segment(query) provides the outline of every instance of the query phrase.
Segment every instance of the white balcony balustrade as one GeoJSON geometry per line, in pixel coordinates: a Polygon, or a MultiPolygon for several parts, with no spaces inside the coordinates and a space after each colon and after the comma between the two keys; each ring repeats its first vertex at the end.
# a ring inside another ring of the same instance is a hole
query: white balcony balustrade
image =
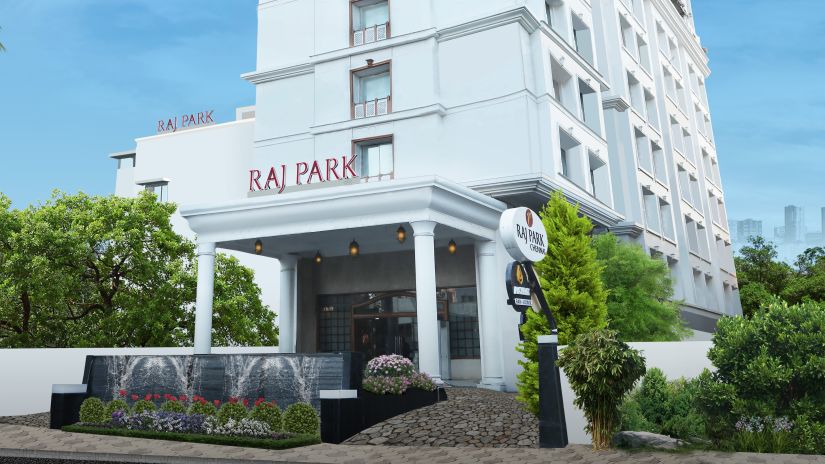
{"type": "Polygon", "coordinates": [[[387,23],[372,26],[359,30],[353,32],[353,45],[358,46],[383,40],[389,38],[390,25],[388,21],[387,23]]]}
{"type": "Polygon", "coordinates": [[[391,111],[390,96],[383,98],[370,100],[365,102],[358,103],[354,103],[353,112],[354,118],[357,119],[379,116],[388,114],[391,111]]]}

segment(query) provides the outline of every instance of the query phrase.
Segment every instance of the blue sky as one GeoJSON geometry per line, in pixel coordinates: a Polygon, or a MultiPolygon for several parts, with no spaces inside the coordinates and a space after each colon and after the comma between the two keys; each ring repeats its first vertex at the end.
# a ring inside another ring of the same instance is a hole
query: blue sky
{"type": "MultiPolygon", "coordinates": [[[[153,133],[158,118],[214,108],[217,122],[233,119],[235,107],[254,104],[254,88],[238,76],[255,68],[256,0],[141,0],[0,0],[0,39],[8,50],[0,56],[0,188],[19,208],[48,198],[52,189],[105,194],[113,192],[115,165],[106,154],[133,147],[133,138],[153,133]]],[[[825,0],[693,0],[698,32],[709,52],[713,74],[707,84],[730,219],[752,217],[766,220],[766,230],[782,221],[782,208],[787,204],[805,205],[810,230],[818,230],[818,208],[825,205],[825,93],[822,83],[825,70],[825,0]]]]}

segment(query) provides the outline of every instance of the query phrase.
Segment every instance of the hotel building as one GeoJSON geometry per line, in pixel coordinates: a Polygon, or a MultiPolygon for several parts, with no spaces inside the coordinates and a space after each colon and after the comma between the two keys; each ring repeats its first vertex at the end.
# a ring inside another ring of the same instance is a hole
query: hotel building
{"type": "Polygon", "coordinates": [[[395,352],[412,358],[422,370],[440,379],[473,380],[490,389],[515,388],[519,315],[507,306],[503,272],[510,259],[497,234],[500,213],[511,206],[526,206],[537,210],[558,190],[592,220],[599,232],[609,231],[637,243],[669,264],[686,319],[699,335],[711,332],[720,315],[741,313],[705,89],[707,58],[694,34],[689,5],[660,0],[261,0],[258,7],[257,69],[241,76],[256,87],[256,105],[238,109],[235,121],[203,126],[201,116],[186,130],[174,130],[175,121],[158,122],[158,134],[136,139],[136,149],[110,155],[118,161],[116,194],[130,196],[148,188],[180,206],[174,218],[176,229],[197,240],[199,269],[195,352],[209,352],[215,250],[233,254],[254,269],[266,303],[279,314],[281,352],[361,351],[368,357],[395,352]]]}

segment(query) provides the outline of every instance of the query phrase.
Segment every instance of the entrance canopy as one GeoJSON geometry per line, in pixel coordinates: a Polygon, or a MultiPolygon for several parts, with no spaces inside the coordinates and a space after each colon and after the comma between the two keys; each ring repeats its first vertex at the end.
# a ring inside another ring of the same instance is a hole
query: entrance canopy
{"type": "Polygon", "coordinates": [[[506,206],[503,202],[437,176],[427,177],[338,186],[332,185],[289,192],[219,204],[182,207],[181,213],[197,236],[199,243],[211,242],[222,248],[252,253],[257,239],[263,243],[262,255],[278,258],[288,255],[311,257],[318,251],[325,256],[346,255],[350,241],[357,240],[364,254],[399,249],[395,233],[398,226],[419,221],[432,221],[438,224],[438,242],[454,239],[460,244],[483,240],[494,240],[500,215],[506,206]]]}

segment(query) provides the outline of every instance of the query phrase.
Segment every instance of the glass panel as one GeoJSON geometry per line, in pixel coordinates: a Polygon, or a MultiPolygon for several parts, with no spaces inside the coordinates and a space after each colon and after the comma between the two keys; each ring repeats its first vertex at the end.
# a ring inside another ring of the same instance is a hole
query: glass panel
{"type": "Polygon", "coordinates": [[[360,78],[361,84],[361,95],[365,101],[368,101],[385,98],[390,95],[390,83],[389,72],[373,76],[367,76],[360,78]]]}
{"type": "Polygon", "coordinates": [[[392,144],[385,144],[378,147],[380,151],[380,174],[382,175],[391,174],[393,171],[393,148],[392,144]]]}
{"type": "Polygon", "coordinates": [[[373,176],[378,175],[379,171],[380,155],[380,146],[371,146],[366,149],[367,153],[366,161],[367,163],[367,176],[373,176]]]}
{"type": "Polygon", "coordinates": [[[374,5],[362,7],[360,8],[361,16],[361,27],[366,28],[381,24],[384,24],[388,22],[389,17],[388,2],[383,2],[374,5]]]}

